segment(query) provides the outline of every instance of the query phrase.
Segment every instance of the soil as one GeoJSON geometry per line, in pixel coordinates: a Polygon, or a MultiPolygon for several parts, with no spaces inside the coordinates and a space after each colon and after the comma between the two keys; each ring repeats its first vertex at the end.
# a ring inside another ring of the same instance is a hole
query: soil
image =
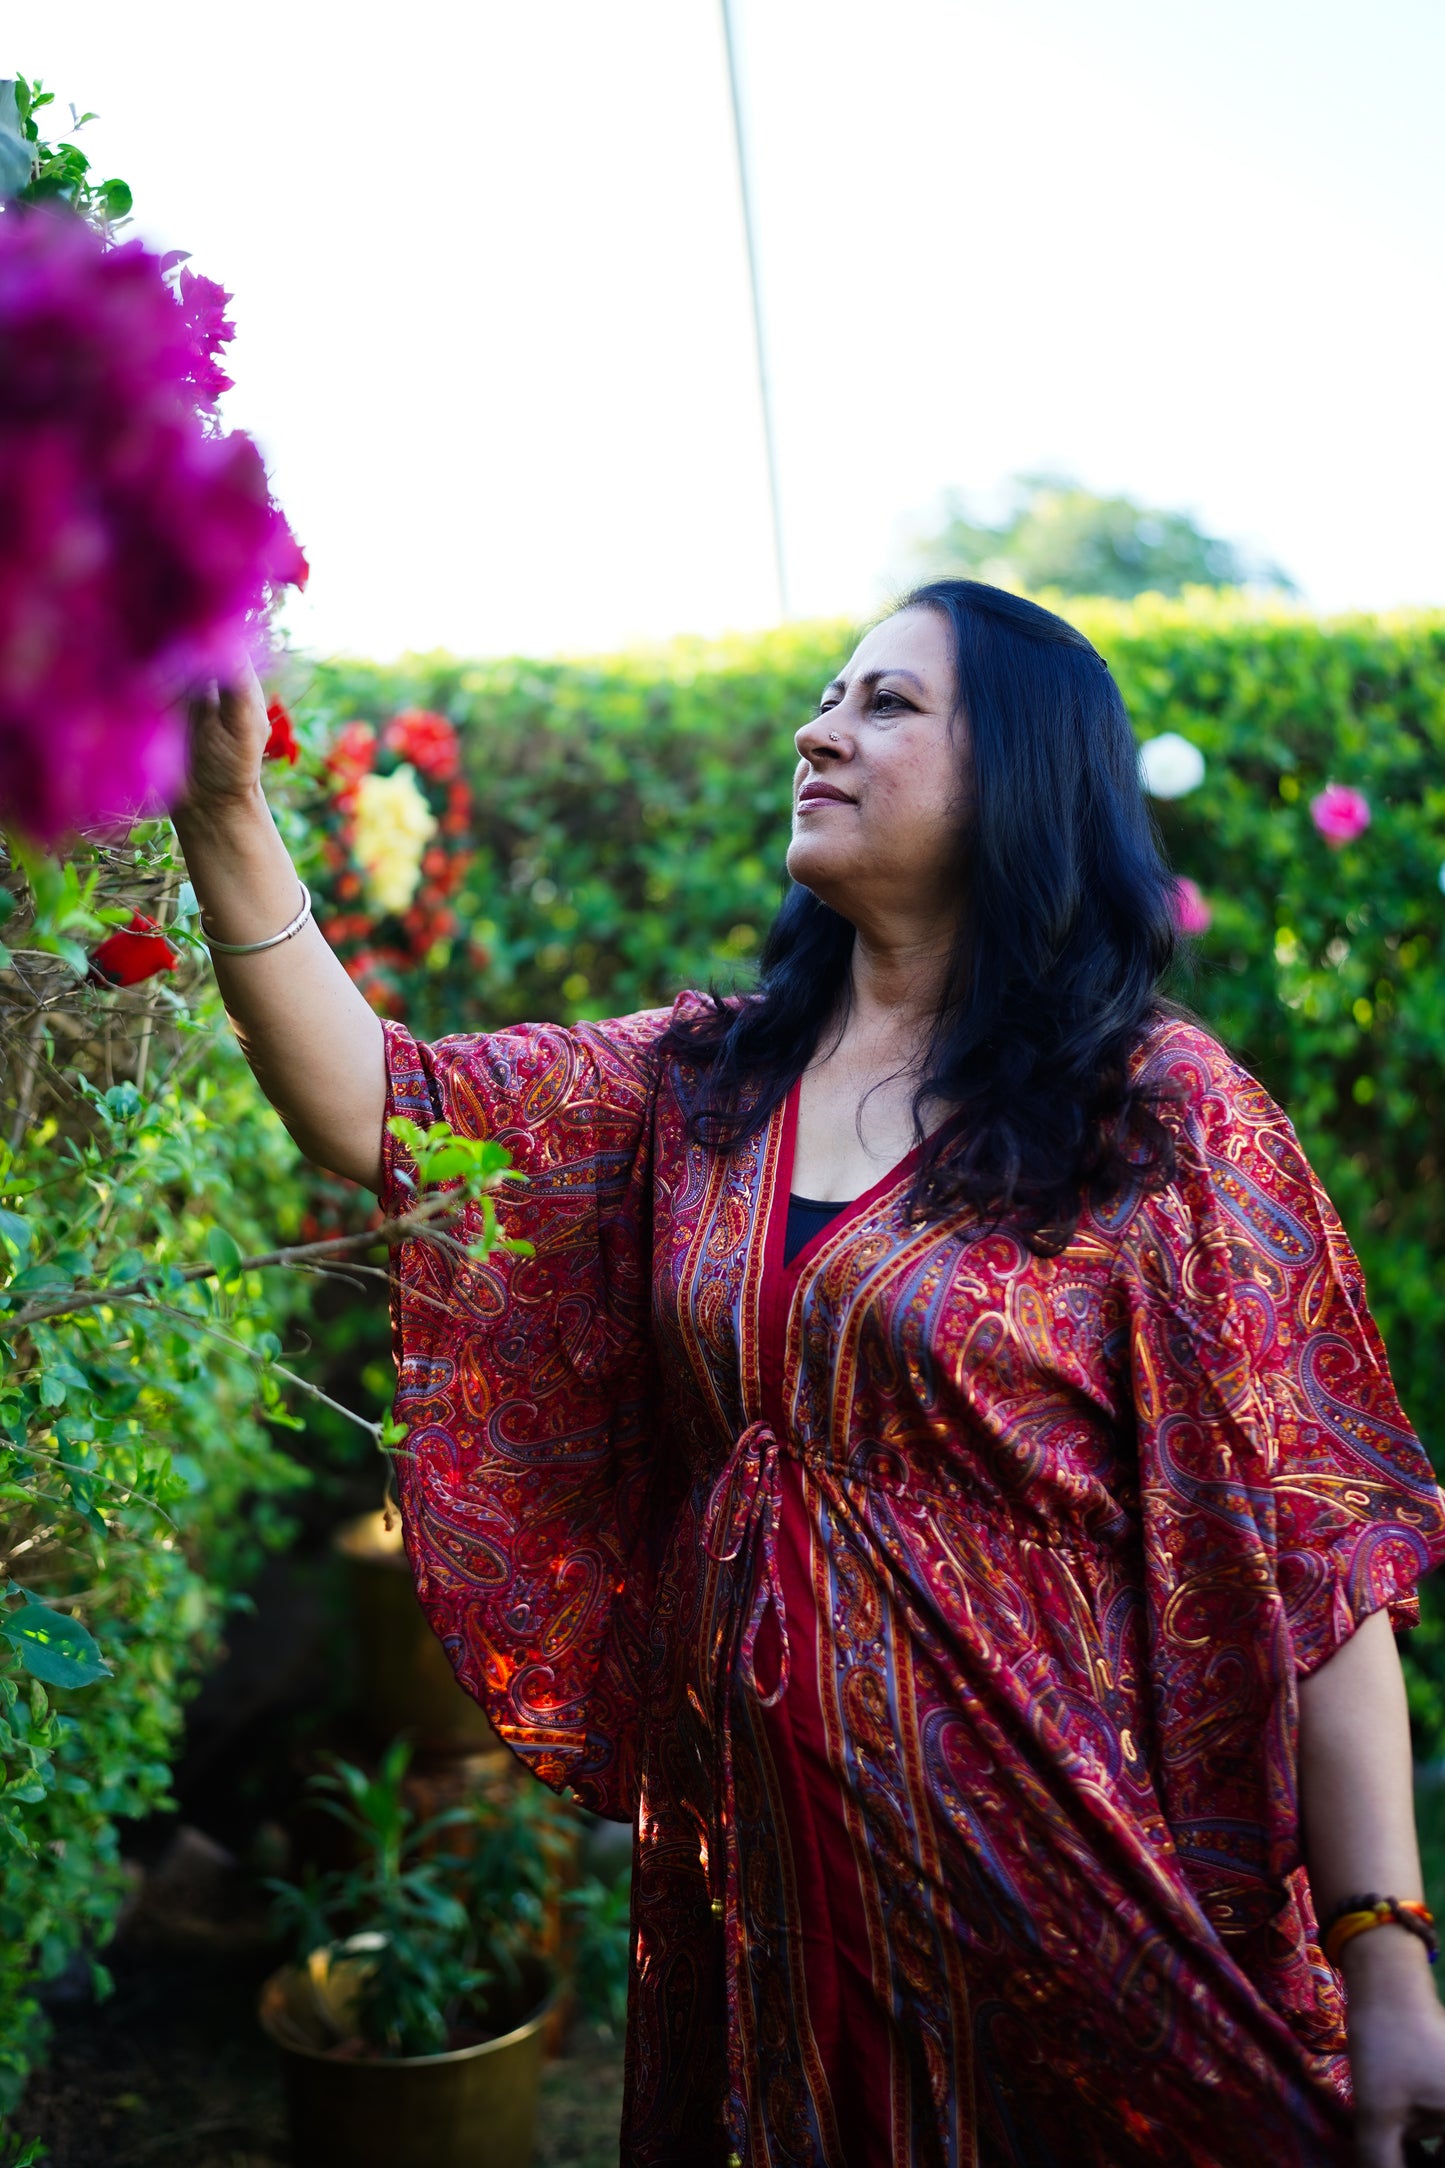
{"type": "MultiPolygon", "coordinates": [[[[55,2033],[47,2068],[35,2075],[13,2133],[45,2142],[48,2168],[296,2168],[288,2145],[279,2061],[255,2021],[256,1995],[275,1953],[253,1946],[178,1948],[141,1933],[128,1936],[107,1955],[117,1989],[103,2004],[82,2000],[52,2011],[55,2033]]],[[[544,2068],[534,2168],[617,2168],[622,2075],[620,2045],[579,2024],[573,2027],[562,2054],[544,2068]]],[[[395,2168],[427,2168],[398,2160],[395,2168]]]]}

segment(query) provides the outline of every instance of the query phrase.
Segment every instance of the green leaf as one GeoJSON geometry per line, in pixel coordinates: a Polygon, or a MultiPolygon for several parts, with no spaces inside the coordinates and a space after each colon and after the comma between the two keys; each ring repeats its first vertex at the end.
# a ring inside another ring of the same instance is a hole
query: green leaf
{"type": "Polygon", "coordinates": [[[5,1208],[0,1208],[0,1235],[10,1242],[21,1256],[25,1255],[31,1245],[32,1231],[30,1224],[23,1216],[5,1208]]]}
{"type": "Polygon", "coordinates": [[[72,1283],[71,1276],[54,1264],[47,1263],[28,1267],[16,1274],[9,1284],[10,1291],[28,1292],[69,1287],[72,1283]]]}
{"type": "Polygon", "coordinates": [[[140,1111],[144,1103],[135,1085],[128,1081],[110,1088],[103,1094],[102,1103],[108,1115],[119,1122],[130,1119],[140,1111]]]}
{"type": "Polygon", "coordinates": [[[229,1277],[236,1272],[242,1261],[242,1251],[232,1235],[220,1226],[214,1226],[209,1230],[206,1240],[207,1252],[218,1273],[223,1277],[229,1277]]]}
{"type": "Polygon", "coordinates": [[[123,218],[129,214],[133,206],[133,194],[128,184],[120,179],[112,178],[101,184],[100,196],[106,216],[113,220],[123,218]]]}
{"type": "Polygon", "coordinates": [[[429,1183],[440,1182],[467,1174],[474,1170],[474,1155],[467,1150],[463,1143],[427,1152],[424,1162],[424,1176],[429,1183]]]}
{"type": "Polygon", "coordinates": [[[48,1686],[66,1688],[86,1687],[112,1674],[89,1630],[79,1621],[30,1597],[22,1609],[0,1615],[0,1634],[12,1644],[24,1669],[48,1686]]]}
{"type": "Polygon", "coordinates": [[[0,83],[0,200],[14,198],[29,183],[31,172],[31,151],[24,134],[15,79],[2,79],[0,83]]]}

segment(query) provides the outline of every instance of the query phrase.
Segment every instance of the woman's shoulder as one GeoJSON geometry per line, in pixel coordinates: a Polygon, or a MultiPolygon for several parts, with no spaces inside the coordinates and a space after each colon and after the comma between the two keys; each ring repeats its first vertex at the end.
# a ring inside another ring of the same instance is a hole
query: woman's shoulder
{"type": "Polygon", "coordinates": [[[1167,1014],[1158,1020],[1136,1053],[1135,1080],[1149,1089],[1158,1113],[1174,1133],[1175,1177],[1151,1202],[1152,1211],[1219,1207],[1255,1235],[1283,1225],[1309,1222],[1337,1228],[1334,1210],[1314,1174],[1289,1117],[1261,1083],[1208,1030],[1187,1017],[1167,1014]]]}
{"type": "Polygon", "coordinates": [[[1131,1066],[1133,1082],[1155,1095],[1161,1116],[1177,1128],[1214,1133],[1221,1128],[1288,1125],[1285,1115],[1263,1086],[1215,1036],[1194,1019],[1176,1012],[1158,1015],[1138,1045],[1131,1066]]]}

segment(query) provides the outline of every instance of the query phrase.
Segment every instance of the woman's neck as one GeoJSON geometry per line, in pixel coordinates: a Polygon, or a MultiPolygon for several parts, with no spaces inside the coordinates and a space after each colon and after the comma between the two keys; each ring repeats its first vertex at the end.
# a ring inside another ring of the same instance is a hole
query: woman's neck
{"type": "Polygon", "coordinates": [[[955,958],[956,928],[934,926],[904,931],[885,941],[861,929],[857,932],[850,962],[849,1002],[845,1033],[865,1043],[879,1042],[922,1052],[931,1037],[946,996],[955,958]]]}

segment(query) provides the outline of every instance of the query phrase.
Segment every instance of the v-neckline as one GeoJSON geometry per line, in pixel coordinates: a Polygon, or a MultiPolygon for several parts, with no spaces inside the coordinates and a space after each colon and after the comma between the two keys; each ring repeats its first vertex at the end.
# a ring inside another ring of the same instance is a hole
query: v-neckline
{"type": "Polygon", "coordinates": [[[801,1078],[790,1088],[781,1110],[772,1188],[768,1201],[759,1287],[759,1381],[764,1411],[781,1437],[786,1422],[783,1399],[787,1336],[794,1297],[800,1280],[826,1243],[875,1204],[913,1170],[924,1146],[917,1144],[863,1193],[839,1204],[838,1212],[785,1263],[786,1225],[795,1153],[801,1078]]]}
{"type": "Polygon", "coordinates": [[[804,1243],[789,1261],[784,1262],[787,1209],[792,1190],[802,1077],[791,1085],[783,1106],[783,1125],[765,1243],[764,1272],[770,1278],[777,1272],[788,1284],[789,1296],[801,1273],[829,1238],[880,1198],[916,1165],[923,1147],[918,1143],[868,1188],[851,1199],[839,1201],[834,1216],[804,1243]]]}

